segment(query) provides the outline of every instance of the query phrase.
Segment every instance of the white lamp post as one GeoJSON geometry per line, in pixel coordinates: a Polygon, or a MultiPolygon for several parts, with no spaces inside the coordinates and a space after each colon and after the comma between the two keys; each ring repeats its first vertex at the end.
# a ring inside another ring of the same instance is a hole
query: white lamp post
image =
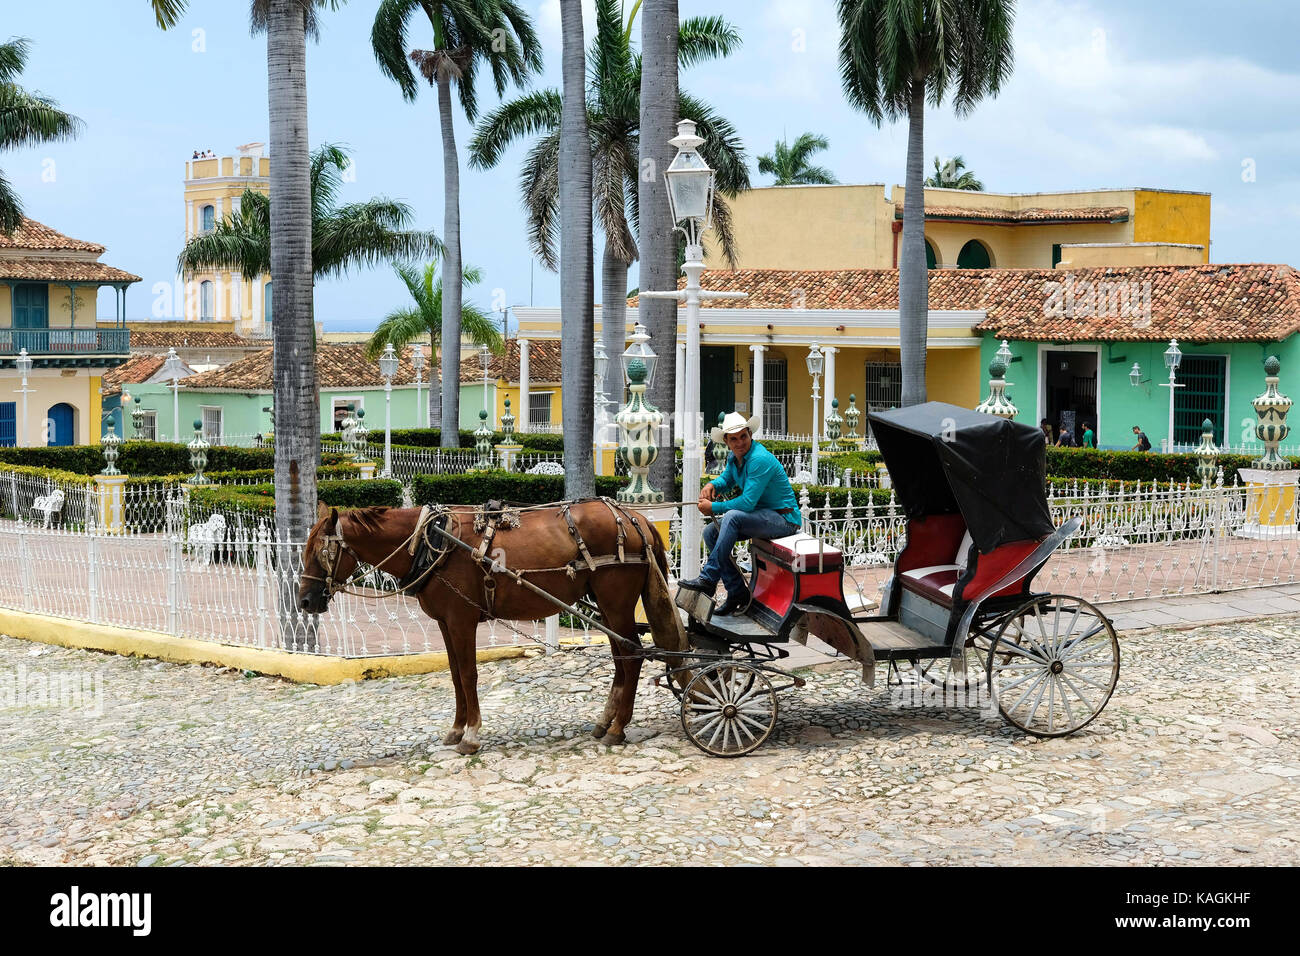
{"type": "Polygon", "coordinates": [[[491,356],[491,352],[487,344],[481,344],[479,351],[479,356],[483,371],[483,399],[482,403],[483,411],[487,412],[491,417],[491,410],[488,409],[488,375],[491,356]]]}
{"type": "Polygon", "coordinates": [[[806,359],[807,368],[813,383],[812,397],[813,407],[813,427],[811,469],[815,483],[817,480],[819,455],[818,430],[817,426],[819,410],[819,380],[824,367],[824,357],[817,343],[813,342],[806,359]]]}
{"type": "Polygon", "coordinates": [[[417,397],[416,420],[416,426],[421,428],[422,414],[421,386],[422,382],[422,372],[425,362],[422,346],[418,343],[414,343],[411,349],[411,362],[415,372],[415,381],[417,397]]]}
{"type": "Polygon", "coordinates": [[[28,388],[28,376],[33,366],[33,362],[24,346],[20,351],[15,363],[21,380],[21,387],[16,392],[22,395],[22,424],[20,442],[23,447],[28,446],[27,420],[28,416],[28,401],[27,396],[32,390],[28,388]]]}
{"type": "Polygon", "coordinates": [[[1169,373],[1169,383],[1161,383],[1161,387],[1166,387],[1170,388],[1169,397],[1168,437],[1165,451],[1174,452],[1174,416],[1175,388],[1180,387],[1185,387],[1183,383],[1176,383],[1176,371],[1181,363],[1182,354],[1177,345],[1176,339],[1171,339],[1170,346],[1164,353],[1164,361],[1169,373]]]}
{"type": "MultiPolygon", "coordinates": [[[[699,309],[702,300],[743,298],[745,294],[737,292],[704,292],[699,280],[704,268],[701,236],[710,227],[715,174],[697,150],[704,140],[695,134],[695,122],[681,119],[677,124],[678,135],[669,142],[679,150],[665,173],[669,204],[674,221],[686,237],[685,261],[682,270],[686,276],[685,290],[640,292],[642,297],[671,299],[686,302],[686,346],[683,400],[678,412],[683,438],[683,497],[688,501],[698,494],[703,468],[703,450],[700,438],[699,309]]],[[[689,504],[683,509],[681,577],[697,578],[700,565],[701,513],[689,504]]]]}
{"type": "Polygon", "coordinates": [[[173,427],[174,441],[179,444],[181,440],[181,436],[179,416],[179,379],[185,376],[185,370],[183,362],[179,358],[174,347],[169,347],[166,359],[161,369],[162,377],[171,380],[170,388],[173,392],[173,427]]]}
{"type": "Polygon", "coordinates": [[[380,373],[385,382],[385,428],[384,467],[383,478],[391,478],[391,402],[392,380],[398,369],[399,361],[391,342],[386,345],[383,353],[378,360],[380,373]]]}

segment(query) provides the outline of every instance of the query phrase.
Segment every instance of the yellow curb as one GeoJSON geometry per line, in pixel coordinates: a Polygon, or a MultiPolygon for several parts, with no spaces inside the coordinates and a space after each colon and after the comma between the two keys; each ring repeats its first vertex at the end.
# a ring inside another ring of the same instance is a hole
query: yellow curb
{"type": "MultiPolygon", "coordinates": [[[[104,625],[0,608],[0,634],[57,646],[104,651],[126,656],[153,658],[176,663],[207,663],[277,676],[296,682],[329,685],[346,682],[445,671],[450,666],[445,651],[395,656],[351,658],[238,646],[171,636],[157,632],[104,625]]],[[[535,649],[537,645],[516,645],[478,649],[476,657],[479,662],[518,658],[535,649]]]]}

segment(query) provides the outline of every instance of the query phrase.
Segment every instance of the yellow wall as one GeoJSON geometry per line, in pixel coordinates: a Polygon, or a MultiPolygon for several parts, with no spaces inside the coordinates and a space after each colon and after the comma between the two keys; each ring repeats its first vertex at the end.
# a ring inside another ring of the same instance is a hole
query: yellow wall
{"type": "Polygon", "coordinates": [[[1196,265],[1205,262],[1204,248],[1198,246],[1163,243],[1131,244],[1120,247],[1108,246],[1101,247],[1085,245],[1063,246],[1061,259],[1057,269],[1075,269],[1079,268],[1162,265],[1196,265]]]}
{"type": "Polygon", "coordinates": [[[931,221],[926,223],[925,235],[935,252],[937,265],[942,268],[955,268],[962,247],[970,240],[978,240],[988,248],[993,268],[1052,268],[1052,245],[1059,243],[1126,243],[1131,241],[1132,223],[1086,223],[1034,226],[994,226],[960,222],[931,221]]]}
{"type": "MultiPolygon", "coordinates": [[[[189,176],[184,189],[184,212],[187,240],[202,230],[202,208],[209,204],[214,205],[214,220],[219,222],[233,213],[235,201],[248,187],[264,193],[269,192],[269,158],[234,157],[227,156],[187,162],[189,176]],[[212,181],[215,177],[242,177],[230,182],[212,181]]],[[[195,272],[186,287],[186,321],[199,321],[202,317],[201,285],[205,281],[213,281],[213,317],[219,321],[236,321],[245,332],[264,325],[264,287],[270,276],[259,276],[251,282],[240,277],[239,294],[235,294],[231,272],[195,272]]]]}
{"type": "MultiPolygon", "coordinates": [[[[99,426],[102,416],[102,400],[99,394],[103,370],[35,368],[28,377],[28,385],[32,391],[28,394],[27,445],[39,446],[47,444],[46,420],[48,409],[57,403],[68,403],[74,410],[75,443],[81,444],[99,441],[99,426]]],[[[13,395],[16,417],[22,418],[22,395],[13,395]]],[[[23,434],[21,420],[16,429],[20,443],[23,434]]],[[[12,377],[4,381],[11,381],[17,386],[17,379],[12,377]]]]}
{"type": "Polygon", "coordinates": [[[1198,244],[1204,247],[1202,262],[1209,262],[1211,197],[1207,195],[1149,191],[1136,192],[1136,205],[1133,242],[1165,242],[1198,244]]]}
{"type": "Polygon", "coordinates": [[[980,386],[979,369],[980,351],[978,347],[951,349],[929,349],[926,358],[926,379],[927,399],[972,408],[980,402],[980,386]]]}

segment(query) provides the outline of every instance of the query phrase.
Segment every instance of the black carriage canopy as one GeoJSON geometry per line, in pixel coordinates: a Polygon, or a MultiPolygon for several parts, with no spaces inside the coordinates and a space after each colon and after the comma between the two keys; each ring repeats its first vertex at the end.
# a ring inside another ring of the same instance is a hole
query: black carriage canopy
{"type": "Polygon", "coordinates": [[[869,415],[872,431],[887,466],[895,492],[909,518],[960,512],[978,549],[984,554],[1007,542],[1040,539],[1054,531],[1045,494],[1045,436],[1040,429],[945,403],[931,402],[869,415]]]}

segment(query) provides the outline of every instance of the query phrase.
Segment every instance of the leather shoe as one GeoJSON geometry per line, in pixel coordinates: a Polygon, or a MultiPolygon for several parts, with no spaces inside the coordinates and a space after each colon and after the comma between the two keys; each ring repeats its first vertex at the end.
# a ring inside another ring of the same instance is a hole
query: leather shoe
{"type": "Polygon", "coordinates": [[[715,612],[715,616],[725,616],[745,611],[751,601],[751,593],[746,589],[738,589],[737,591],[729,592],[724,602],[715,612]]]}
{"type": "Polygon", "coordinates": [[[707,595],[712,596],[715,591],[717,586],[717,582],[710,582],[700,577],[687,580],[679,580],[678,585],[681,588],[686,588],[702,592],[707,595]]]}

